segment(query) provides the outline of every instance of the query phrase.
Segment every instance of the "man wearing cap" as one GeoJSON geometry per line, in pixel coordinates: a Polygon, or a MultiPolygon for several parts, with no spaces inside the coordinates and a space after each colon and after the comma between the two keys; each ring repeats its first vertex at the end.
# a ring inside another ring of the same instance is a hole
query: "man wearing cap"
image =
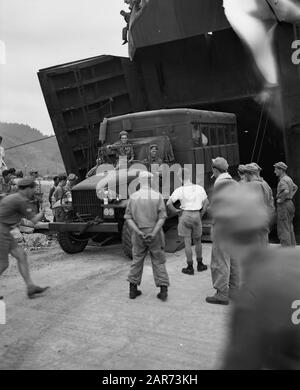
{"type": "Polygon", "coordinates": [[[242,165],[242,164],[238,166],[238,174],[240,178],[240,179],[239,183],[241,184],[246,182],[245,173],[245,165],[242,165]]]}
{"type": "Polygon", "coordinates": [[[59,182],[53,194],[54,203],[53,206],[53,211],[54,219],[55,221],[60,222],[64,215],[62,205],[62,201],[66,193],[67,192],[65,187],[67,182],[67,178],[66,174],[61,174],[57,177],[59,177],[59,182]]]}
{"type": "Polygon", "coordinates": [[[48,201],[49,199],[50,208],[52,209],[53,198],[52,200],[52,198],[55,191],[58,185],[60,180],[59,181],[59,176],[54,176],[53,179],[53,185],[50,190],[49,192],[48,201]]]}
{"type": "Polygon", "coordinates": [[[294,196],[299,188],[293,181],[286,173],[288,168],[286,164],[282,162],[279,162],[274,165],[275,169],[275,174],[279,180],[277,190],[276,200],[277,206],[277,231],[280,242],[282,246],[295,246],[296,244],[295,236],[294,232],[293,221],[295,213],[295,207],[293,201],[294,196]]]}
{"type": "Polygon", "coordinates": [[[130,285],[130,291],[129,295],[130,299],[134,299],[142,293],[136,287],[141,284],[144,262],[148,252],[150,253],[152,264],[154,278],[156,286],[160,288],[160,293],[156,296],[163,301],[167,300],[168,293],[169,279],[166,268],[166,260],[164,250],[164,237],[162,229],[164,223],[167,216],[165,205],[162,195],[151,188],[151,180],[153,175],[146,171],[142,171],[139,176],[140,190],[131,195],[124,217],[132,230],[132,253],[133,257],[128,278],[130,285]]]}
{"type": "Polygon", "coordinates": [[[202,218],[206,212],[209,204],[206,192],[203,187],[192,183],[191,178],[191,172],[185,168],[182,170],[183,178],[183,186],[179,187],[173,192],[168,201],[167,204],[171,212],[178,214],[179,218],[178,229],[178,235],[184,239],[187,267],[182,269],[182,273],[189,275],[194,275],[192,245],[192,239],[194,240],[195,246],[197,262],[197,272],[207,271],[207,265],[203,265],[202,248],[202,244],[201,240],[202,234],[202,218]],[[173,204],[180,200],[180,209],[175,208],[173,204]]]}
{"type": "Polygon", "coordinates": [[[300,270],[299,263],[300,253],[298,249],[292,248],[274,248],[258,245],[257,237],[260,233],[261,229],[269,223],[269,213],[257,191],[252,187],[241,185],[234,191],[223,192],[214,211],[214,218],[218,224],[219,234],[226,243],[228,252],[240,262],[242,270],[243,280],[239,293],[236,297],[231,315],[230,328],[222,369],[233,370],[279,370],[300,369],[300,327],[298,321],[297,311],[299,304],[297,300],[300,295],[300,270]]]}
{"type": "Polygon", "coordinates": [[[21,179],[18,184],[19,191],[17,193],[9,195],[0,202],[0,276],[8,267],[9,263],[9,259],[8,255],[10,254],[17,259],[19,271],[23,278],[27,287],[27,294],[29,298],[34,298],[36,294],[39,294],[45,291],[49,287],[43,288],[39,287],[34,284],[30,276],[26,252],[17,243],[10,232],[19,223],[23,217],[30,220],[35,224],[43,218],[44,214],[44,210],[37,214],[34,213],[31,206],[30,201],[34,196],[35,192],[35,182],[29,178],[27,179],[21,179]]]}
{"type": "Polygon", "coordinates": [[[77,184],[78,178],[74,173],[70,173],[67,178],[66,189],[66,191],[71,191],[73,187],[77,184]]]}
{"type": "MultiPolygon", "coordinates": [[[[260,177],[260,167],[256,163],[252,163],[246,165],[244,169],[247,185],[252,187],[261,197],[271,216],[274,215],[275,211],[274,201],[272,189],[270,187],[267,182],[260,177]]],[[[261,230],[261,238],[263,245],[267,245],[269,241],[269,231],[270,233],[269,225],[266,225],[264,229],[261,230]]]]}
{"type": "Polygon", "coordinates": [[[163,164],[163,160],[158,156],[158,145],[156,144],[151,144],[149,150],[150,150],[149,157],[143,161],[151,167],[151,165],[157,165],[158,167],[163,164]]]}
{"type": "Polygon", "coordinates": [[[133,162],[134,158],[134,152],[132,144],[128,141],[128,133],[125,131],[121,131],[119,135],[120,135],[120,140],[116,142],[112,145],[108,145],[107,148],[110,149],[115,150],[118,161],[116,167],[119,168],[121,163],[120,158],[125,159],[123,158],[127,158],[127,164],[130,164],[129,165],[133,162]]]}
{"type": "MultiPolygon", "coordinates": [[[[215,295],[206,298],[206,303],[228,305],[229,303],[229,298],[232,298],[237,293],[239,286],[239,267],[237,261],[230,256],[227,251],[221,238],[218,234],[218,223],[213,219],[211,233],[212,241],[211,270],[213,286],[216,290],[215,295]]],[[[229,164],[223,157],[218,157],[212,160],[213,177],[216,179],[214,185],[210,209],[213,214],[215,206],[215,200],[224,189],[228,187],[232,187],[232,191],[236,189],[237,183],[228,172],[229,164]]]]}

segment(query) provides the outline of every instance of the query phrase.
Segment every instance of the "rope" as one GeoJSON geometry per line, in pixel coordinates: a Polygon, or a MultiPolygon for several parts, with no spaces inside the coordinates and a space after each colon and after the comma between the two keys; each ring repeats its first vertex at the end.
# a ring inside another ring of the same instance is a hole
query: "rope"
{"type": "Polygon", "coordinates": [[[262,139],[262,140],[258,154],[257,161],[257,163],[259,163],[261,152],[265,136],[267,128],[269,121],[269,117],[267,117],[265,125],[263,134],[262,139]]]}
{"type": "Polygon", "coordinates": [[[256,150],[258,140],[260,131],[260,129],[263,117],[266,101],[264,101],[261,111],[259,122],[257,130],[256,138],[255,141],[252,154],[251,156],[251,160],[249,161],[254,161],[255,150],[256,150]]]}
{"type": "Polygon", "coordinates": [[[28,142],[14,146],[7,148],[5,148],[5,151],[9,150],[23,146],[31,144],[42,141],[47,140],[51,138],[57,137],[55,135],[51,135],[53,136],[46,137],[36,140],[28,142]]]}

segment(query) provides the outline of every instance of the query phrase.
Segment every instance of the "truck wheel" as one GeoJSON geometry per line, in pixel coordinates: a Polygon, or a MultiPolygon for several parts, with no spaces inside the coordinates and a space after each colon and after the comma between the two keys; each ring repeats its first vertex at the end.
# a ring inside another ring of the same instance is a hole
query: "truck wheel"
{"type": "Polygon", "coordinates": [[[132,259],[132,247],[131,234],[131,230],[127,222],[125,222],[123,226],[122,233],[122,243],[124,254],[131,259],[132,259]]]}
{"type": "Polygon", "coordinates": [[[88,243],[89,239],[80,240],[76,238],[73,233],[69,232],[65,232],[61,233],[58,233],[57,238],[59,243],[61,247],[66,253],[70,254],[74,254],[82,252],[86,247],[88,243]]]}

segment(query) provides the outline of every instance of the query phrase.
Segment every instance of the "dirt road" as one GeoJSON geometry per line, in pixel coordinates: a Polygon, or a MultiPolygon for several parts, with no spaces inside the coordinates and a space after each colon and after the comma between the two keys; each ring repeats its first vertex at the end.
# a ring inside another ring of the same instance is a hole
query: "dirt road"
{"type": "MultiPolygon", "coordinates": [[[[7,308],[7,325],[0,325],[0,369],[175,369],[213,369],[219,367],[226,338],[227,321],[230,308],[205,304],[205,295],[213,292],[211,286],[210,271],[192,276],[181,274],[184,256],[182,252],[167,255],[171,283],[169,299],[165,304],[156,298],[157,290],[154,286],[150,261],[146,262],[142,286],[143,295],[132,302],[128,297],[128,285],[126,278],[130,262],[123,257],[121,247],[116,245],[104,248],[88,247],[83,254],[69,256],[65,254],[56,246],[50,249],[30,254],[30,262],[32,267],[34,280],[40,285],[50,285],[51,289],[42,297],[30,301],[25,297],[23,284],[12,260],[10,269],[0,280],[0,294],[4,295],[7,308]]],[[[204,259],[210,259],[210,244],[204,244],[204,259]]]]}

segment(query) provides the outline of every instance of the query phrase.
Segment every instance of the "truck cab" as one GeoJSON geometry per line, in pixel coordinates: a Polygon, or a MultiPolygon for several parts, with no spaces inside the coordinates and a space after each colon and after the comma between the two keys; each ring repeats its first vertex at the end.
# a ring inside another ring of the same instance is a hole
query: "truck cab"
{"type": "MultiPolygon", "coordinates": [[[[110,234],[121,234],[124,251],[127,256],[131,257],[131,247],[130,232],[127,225],[124,221],[124,214],[132,188],[138,188],[134,185],[140,171],[153,168],[148,165],[150,145],[156,144],[158,148],[158,155],[163,163],[158,172],[158,190],[162,192],[166,201],[174,189],[181,185],[176,179],[178,171],[185,165],[192,169],[194,183],[204,186],[209,195],[213,184],[211,177],[212,171],[212,159],[219,156],[226,158],[232,174],[239,163],[239,155],[236,118],[234,114],[188,109],[170,109],[129,114],[106,119],[100,125],[99,137],[100,145],[97,160],[101,162],[95,170],[93,175],[75,186],[72,190],[72,204],[65,208],[64,219],[50,225],[51,230],[58,232],[58,240],[63,250],[69,253],[74,253],[83,251],[90,239],[98,242],[104,240],[110,234]],[[131,166],[116,168],[116,156],[107,146],[118,142],[120,131],[126,131],[128,135],[128,140],[134,151],[135,160],[131,166]],[[169,186],[165,186],[168,179],[169,186]]],[[[171,214],[165,225],[166,232],[177,225],[177,221],[171,214]]],[[[170,235],[173,241],[177,239],[174,235],[170,235]]]]}

